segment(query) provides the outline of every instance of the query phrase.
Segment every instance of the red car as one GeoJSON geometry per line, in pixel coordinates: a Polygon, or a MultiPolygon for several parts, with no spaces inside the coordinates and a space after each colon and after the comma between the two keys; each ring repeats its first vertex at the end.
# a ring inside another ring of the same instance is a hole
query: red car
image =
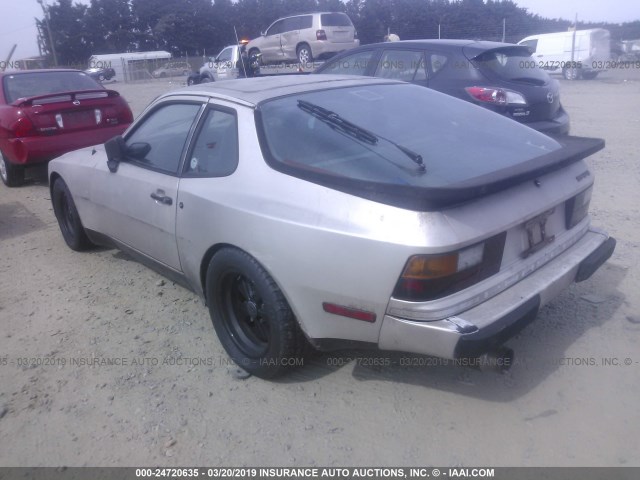
{"type": "Polygon", "coordinates": [[[109,139],[124,132],[133,120],[133,115],[127,103],[118,92],[106,89],[87,74],[78,70],[55,69],[0,73],[0,177],[7,186],[18,186],[23,182],[25,167],[32,164],[46,162],[60,155],[80,148],[103,143],[109,139]]]}

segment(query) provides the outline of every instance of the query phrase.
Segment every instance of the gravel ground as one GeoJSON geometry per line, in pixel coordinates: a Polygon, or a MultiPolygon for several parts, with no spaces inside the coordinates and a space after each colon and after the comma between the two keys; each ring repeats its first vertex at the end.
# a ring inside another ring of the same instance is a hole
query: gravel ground
{"type": "MultiPolygon", "coordinates": [[[[287,378],[272,382],[238,376],[215,336],[207,311],[197,297],[113,249],[80,254],[66,248],[51,209],[45,170],[37,170],[26,187],[0,190],[0,466],[270,465],[279,466],[307,465],[596,466],[640,466],[637,448],[640,429],[640,356],[637,345],[640,334],[640,198],[638,183],[640,176],[640,70],[607,72],[594,81],[562,82],[562,101],[572,117],[572,134],[606,138],[607,148],[587,160],[597,180],[592,202],[592,220],[619,240],[614,257],[588,281],[572,287],[540,312],[538,319],[508,344],[517,352],[515,366],[503,376],[438,363],[428,357],[393,355],[390,367],[367,366],[379,355],[355,352],[321,355],[287,378]]],[[[179,85],[178,81],[113,86],[129,100],[136,116],[157,95],[179,85]]]]}

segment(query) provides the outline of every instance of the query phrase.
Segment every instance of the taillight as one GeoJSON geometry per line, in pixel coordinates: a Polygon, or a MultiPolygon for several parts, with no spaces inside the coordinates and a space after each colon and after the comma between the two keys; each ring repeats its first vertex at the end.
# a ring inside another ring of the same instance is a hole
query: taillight
{"type": "Polygon", "coordinates": [[[464,289],[489,277],[499,271],[506,238],[506,231],[482,242],[460,250],[443,254],[429,255],[415,255],[409,258],[394,290],[393,296],[397,299],[411,301],[428,301],[443,297],[464,289]]]}
{"type": "Polygon", "coordinates": [[[120,123],[129,123],[133,122],[133,115],[130,109],[123,100],[121,104],[117,106],[119,112],[118,117],[120,121],[120,123]]]}
{"type": "Polygon", "coordinates": [[[18,138],[30,136],[36,134],[33,123],[26,117],[21,117],[11,126],[11,130],[14,136],[18,138]]]}
{"type": "Polygon", "coordinates": [[[527,103],[523,95],[517,92],[511,90],[499,88],[474,86],[465,88],[468,94],[474,99],[478,101],[500,105],[526,105],[527,103]]]}
{"type": "Polygon", "coordinates": [[[565,204],[565,218],[567,231],[572,228],[583,220],[587,216],[593,188],[591,186],[577,195],[568,200],[565,204]]]}
{"type": "Polygon", "coordinates": [[[323,30],[317,30],[316,32],[316,36],[317,40],[327,40],[327,36],[325,31],[323,30]]]}

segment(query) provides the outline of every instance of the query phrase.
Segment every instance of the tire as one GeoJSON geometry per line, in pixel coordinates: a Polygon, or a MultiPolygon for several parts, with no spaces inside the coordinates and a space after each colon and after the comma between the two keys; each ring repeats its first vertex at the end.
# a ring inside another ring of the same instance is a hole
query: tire
{"type": "Polygon", "coordinates": [[[263,64],[262,56],[260,50],[257,48],[252,48],[248,53],[248,57],[251,59],[257,57],[257,61],[259,66],[262,66],[263,64]]]}
{"type": "Polygon", "coordinates": [[[311,49],[308,44],[301,44],[297,49],[297,54],[298,62],[302,65],[306,65],[313,62],[313,58],[312,54],[311,49]]]}
{"type": "Polygon", "coordinates": [[[52,192],[52,198],[53,208],[63,237],[68,246],[73,250],[78,251],[86,250],[92,247],[93,245],[87,236],[81,221],[71,194],[65,182],[60,177],[54,181],[52,192]]]}
{"type": "Polygon", "coordinates": [[[195,83],[193,78],[188,78],[187,81],[187,85],[190,86],[194,85],[195,83]]]}
{"type": "Polygon", "coordinates": [[[98,79],[101,83],[105,81],[106,79],[104,75],[102,74],[101,73],[98,77],[98,79]]]}
{"type": "Polygon", "coordinates": [[[586,71],[582,73],[582,78],[586,79],[587,80],[591,80],[596,78],[599,72],[595,71],[586,71]]]}
{"type": "Polygon", "coordinates": [[[273,279],[256,260],[245,252],[232,248],[226,248],[214,255],[208,267],[206,281],[206,290],[211,319],[221,343],[231,358],[237,365],[255,376],[267,379],[281,375],[302,363],[309,346],[285,298],[273,279]]]}
{"type": "Polygon", "coordinates": [[[8,187],[16,187],[22,185],[24,182],[24,167],[21,165],[16,165],[8,161],[3,154],[0,153],[0,177],[3,183],[8,187]]]}
{"type": "Polygon", "coordinates": [[[576,80],[581,78],[582,76],[582,70],[579,68],[574,68],[572,69],[568,67],[564,67],[566,68],[563,68],[563,77],[567,80],[576,80]]]}

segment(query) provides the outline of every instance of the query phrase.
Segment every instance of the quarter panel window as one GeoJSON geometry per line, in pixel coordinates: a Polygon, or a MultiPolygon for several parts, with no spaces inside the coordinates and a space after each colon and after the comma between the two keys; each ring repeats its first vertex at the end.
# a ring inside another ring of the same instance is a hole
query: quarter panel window
{"type": "Polygon", "coordinates": [[[202,105],[193,103],[170,103],[157,109],[144,119],[131,135],[125,140],[128,146],[138,143],[146,143],[150,145],[150,150],[144,159],[128,159],[133,163],[156,170],[172,174],[176,174],[189,132],[202,105]]]}
{"type": "Polygon", "coordinates": [[[434,53],[429,56],[430,60],[431,70],[433,74],[434,74],[441,70],[446,64],[448,59],[446,55],[434,53]]]}
{"type": "Polygon", "coordinates": [[[238,164],[238,130],[235,112],[214,109],[210,109],[206,114],[197,134],[196,139],[185,163],[184,172],[185,176],[227,176],[234,172],[238,164]]]}
{"type": "Polygon", "coordinates": [[[384,52],[381,58],[375,73],[376,77],[399,80],[410,82],[414,80],[414,77],[418,76],[417,80],[424,80],[426,77],[426,68],[422,52],[418,51],[390,50],[384,52]]]}

